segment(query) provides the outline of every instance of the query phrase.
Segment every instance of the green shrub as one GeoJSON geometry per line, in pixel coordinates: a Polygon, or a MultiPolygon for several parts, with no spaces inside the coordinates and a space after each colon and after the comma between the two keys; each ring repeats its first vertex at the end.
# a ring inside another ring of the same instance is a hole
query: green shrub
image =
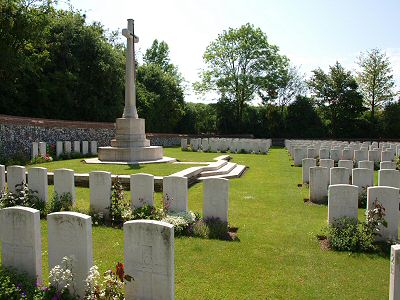
{"type": "Polygon", "coordinates": [[[72,196],[71,193],[64,193],[60,195],[56,192],[54,192],[53,196],[48,203],[47,208],[47,213],[57,212],[62,211],[71,211],[73,206],[72,196]]]}
{"type": "Polygon", "coordinates": [[[218,218],[209,218],[205,220],[205,222],[208,228],[209,232],[208,238],[213,239],[221,239],[223,240],[227,238],[228,232],[228,223],[223,221],[218,218]]]}
{"type": "Polygon", "coordinates": [[[39,296],[41,291],[36,287],[36,282],[25,274],[19,273],[12,269],[0,267],[0,299],[8,300],[21,299],[43,299],[39,296]]]}
{"type": "Polygon", "coordinates": [[[373,208],[366,211],[366,221],[361,223],[360,224],[356,218],[342,217],[334,220],[332,224],[327,227],[327,238],[332,249],[339,251],[363,252],[376,251],[376,246],[374,242],[377,235],[380,235],[379,230],[379,226],[388,226],[384,218],[385,214],[385,210],[381,203],[375,199],[373,208]]]}
{"type": "Polygon", "coordinates": [[[361,208],[366,208],[367,204],[367,188],[369,187],[362,187],[360,192],[358,196],[358,207],[361,208]]]}
{"type": "Polygon", "coordinates": [[[137,219],[159,220],[161,220],[165,215],[163,209],[158,208],[147,204],[144,204],[140,207],[135,208],[132,212],[132,219],[136,220],[137,219]]]}
{"type": "Polygon", "coordinates": [[[118,177],[116,177],[113,183],[112,187],[111,200],[111,204],[109,210],[111,221],[113,225],[121,226],[124,222],[132,219],[132,211],[130,206],[130,202],[125,198],[123,186],[118,177]]]}
{"type": "Polygon", "coordinates": [[[15,193],[9,192],[5,192],[1,195],[0,200],[0,208],[3,208],[17,206],[21,206],[33,208],[39,210],[42,216],[47,212],[45,211],[46,205],[45,201],[39,198],[37,191],[32,191],[34,190],[29,189],[27,184],[22,182],[21,184],[17,184],[15,188],[16,188],[15,193]]]}

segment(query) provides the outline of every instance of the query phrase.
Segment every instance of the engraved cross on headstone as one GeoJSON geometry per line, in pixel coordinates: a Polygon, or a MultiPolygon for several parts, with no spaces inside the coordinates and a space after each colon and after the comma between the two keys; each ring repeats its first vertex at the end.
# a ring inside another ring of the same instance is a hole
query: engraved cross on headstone
{"type": "Polygon", "coordinates": [[[136,100],[135,71],[135,54],[134,43],[139,43],[139,38],[134,35],[134,19],[128,19],[128,28],[122,30],[122,35],[127,38],[126,57],[126,63],[125,86],[125,105],[123,114],[122,118],[138,118],[136,106],[136,100]]]}

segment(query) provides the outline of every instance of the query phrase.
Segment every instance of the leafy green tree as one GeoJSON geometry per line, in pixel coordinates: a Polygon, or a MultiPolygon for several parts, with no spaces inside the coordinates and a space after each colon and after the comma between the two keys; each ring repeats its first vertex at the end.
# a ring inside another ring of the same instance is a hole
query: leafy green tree
{"type": "Polygon", "coordinates": [[[395,95],[394,89],[395,83],[393,77],[390,60],[385,53],[378,49],[372,49],[372,50],[362,53],[358,59],[358,64],[361,70],[357,72],[357,81],[359,85],[359,89],[364,98],[365,103],[370,110],[371,114],[371,119],[374,120],[376,110],[382,108],[388,101],[392,100],[395,95]]]}
{"type": "Polygon", "coordinates": [[[358,118],[360,118],[363,111],[364,111],[362,95],[357,91],[358,86],[350,71],[346,71],[338,62],[333,66],[329,66],[329,73],[325,73],[322,69],[317,69],[313,71],[313,75],[309,81],[309,85],[312,94],[322,114],[327,122],[329,132],[332,137],[350,137],[358,118]]]}
{"type": "Polygon", "coordinates": [[[145,52],[145,54],[143,58],[145,64],[155,64],[160,66],[165,72],[176,73],[176,68],[170,61],[169,53],[170,55],[170,53],[168,44],[164,41],[159,42],[156,38],[150,47],[145,52]]]}
{"type": "Polygon", "coordinates": [[[154,64],[146,64],[138,67],[137,84],[137,90],[138,112],[140,116],[146,119],[147,132],[173,132],[183,114],[184,104],[184,92],[177,79],[176,76],[166,72],[158,65],[154,64]]]}
{"type": "Polygon", "coordinates": [[[200,103],[196,103],[186,102],[184,108],[184,113],[177,126],[176,131],[180,133],[190,133],[195,134],[204,133],[208,134],[216,132],[216,112],[215,105],[211,104],[200,103]]]}
{"type": "Polygon", "coordinates": [[[389,103],[384,109],[382,113],[381,121],[382,127],[382,132],[384,136],[384,137],[391,138],[399,138],[400,134],[400,102],[396,101],[398,102],[393,103],[389,103]]]}
{"type": "Polygon", "coordinates": [[[314,108],[311,99],[307,98],[308,97],[299,96],[296,100],[287,107],[287,118],[286,116],[287,135],[288,137],[297,138],[318,138],[325,137],[325,129],[319,116],[317,112],[314,108]]]}
{"type": "Polygon", "coordinates": [[[257,28],[250,24],[246,24],[236,29],[230,28],[218,36],[217,39],[209,44],[203,56],[206,67],[200,75],[201,81],[194,84],[195,90],[200,93],[211,92],[216,92],[223,103],[221,107],[231,103],[234,108],[234,113],[232,116],[237,124],[238,132],[242,131],[241,125],[243,120],[243,112],[246,104],[257,97],[261,97],[265,101],[276,98],[278,88],[282,86],[282,82],[287,72],[288,59],[284,56],[279,54],[278,47],[269,43],[265,34],[261,29],[257,28]]]}

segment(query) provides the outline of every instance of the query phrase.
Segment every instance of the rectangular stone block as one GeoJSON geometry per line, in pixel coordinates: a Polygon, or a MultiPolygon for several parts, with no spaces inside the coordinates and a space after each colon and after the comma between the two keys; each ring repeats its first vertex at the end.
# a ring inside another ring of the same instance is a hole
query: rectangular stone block
{"type": "Polygon", "coordinates": [[[26,168],[22,166],[8,166],[7,169],[7,181],[8,191],[14,193],[16,192],[16,187],[19,185],[26,183],[26,168]]]}
{"type": "Polygon", "coordinates": [[[353,158],[353,151],[349,148],[345,148],[344,150],[343,148],[342,154],[342,158],[340,159],[345,160],[351,160],[352,162],[353,158]]]}
{"type": "Polygon", "coordinates": [[[150,174],[138,173],[139,174],[134,174],[130,176],[131,201],[132,209],[136,208],[141,207],[145,204],[152,206],[154,206],[154,176],[150,174]]]}
{"type": "Polygon", "coordinates": [[[28,170],[28,185],[29,189],[30,189],[37,192],[39,198],[46,202],[48,201],[48,181],[47,170],[46,168],[38,167],[33,167],[29,169],[28,170]]]}
{"type": "Polygon", "coordinates": [[[97,141],[90,141],[90,154],[93,155],[97,155],[97,141]]]}
{"type": "Polygon", "coordinates": [[[62,155],[63,153],[63,142],[61,141],[57,141],[56,144],[56,157],[58,157],[62,155]]]}
{"type": "Polygon", "coordinates": [[[351,160],[339,160],[338,165],[338,167],[344,167],[348,169],[350,173],[353,168],[353,161],[351,160]]]}
{"type": "Polygon", "coordinates": [[[86,155],[90,152],[89,151],[88,141],[82,141],[82,155],[86,155]]]}
{"type": "Polygon", "coordinates": [[[368,151],[364,149],[362,150],[354,150],[354,159],[357,164],[359,161],[363,161],[368,160],[368,151]]]}
{"type": "Polygon", "coordinates": [[[316,159],[312,158],[304,158],[302,161],[302,182],[305,183],[309,183],[309,171],[310,167],[315,167],[316,165],[316,159]]]}
{"type": "Polygon", "coordinates": [[[379,201],[385,209],[385,219],[387,223],[387,227],[381,226],[380,225],[379,230],[380,236],[375,237],[377,241],[392,240],[398,240],[399,210],[399,189],[397,188],[385,186],[377,186],[375,187],[368,187],[367,192],[367,209],[373,209],[375,200],[379,201]]]}
{"type": "Polygon", "coordinates": [[[381,161],[380,164],[380,168],[381,170],[386,169],[391,169],[395,170],[396,168],[396,163],[391,161],[381,161]]]}
{"type": "Polygon", "coordinates": [[[125,299],[171,300],[174,299],[174,230],[173,225],[159,221],[143,220],[128,221],[124,223],[124,251],[125,273],[134,277],[134,281],[128,282],[125,286],[125,299]]]}
{"type": "Polygon", "coordinates": [[[350,175],[349,169],[342,167],[335,167],[330,169],[330,185],[345,184],[349,184],[350,177],[349,173],[350,175]]]}
{"type": "Polygon", "coordinates": [[[374,169],[374,163],[373,161],[363,160],[364,161],[359,161],[358,164],[358,168],[367,168],[373,171],[374,169]]]}
{"type": "Polygon", "coordinates": [[[48,228],[48,249],[49,271],[55,266],[61,264],[63,257],[67,256],[73,258],[72,265],[73,271],[75,275],[75,289],[80,297],[84,297],[85,287],[85,280],[88,274],[89,270],[93,265],[92,226],[92,221],[90,216],[84,214],[73,212],[55,212],[57,213],[52,213],[47,216],[48,228]]]}
{"type": "Polygon", "coordinates": [[[314,158],[318,156],[316,150],[316,148],[312,147],[308,147],[307,150],[307,158],[314,158]]]}
{"type": "Polygon", "coordinates": [[[163,193],[164,201],[168,202],[169,209],[174,212],[188,211],[188,182],[187,177],[175,176],[165,176],[163,179],[163,193]]]}
{"type": "Polygon", "coordinates": [[[40,283],[42,280],[42,259],[41,246],[40,223],[40,212],[36,209],[25,207],[12,207],[8,208],[0,209],[0,219],[2,251],[2,266],[15,268],[17,271],[25,273],[32,278],[36,278],[40,283]]]}
{"type": "Polygon", "coordinates": [[[376,162],[380,162],[380,155],[378,150],[369,150],[368,153],[368,160],[371,161],[376,162]]]}
{"type": "Polygon", "coordinates": [[[306,158],[306,149],[302,147],[303,148],[294,148],[294,166],[301,166],[302,162],[302,159],[306,158]]]}
{"type": "Polygon", "coordinates": [[[373,171],[367,168],[356,168],[352,170],[352,184],[356,186],[364,188],[367,187],[374,186],[374,175],[373,171]]]}
{"type": "Polygon", "coordinates": [[[329,169],[334,167],[334,161],[331,159],[320,159],[319,162],[319,166],[321,167],[325,167],[329,169]]]}
{"type": "Polygon", "coordinates": [[[328,189],[328,224],[334,224],[335,220],[342,217],[349,217],[357,219],[358,215],[358,187],[353,185],[345,184],[337,184],[335,185],[330,185],[328,189]]]}
{"type": "Polygon", "coordinates": [[[71,142],[69,141],[64,141],[64,151],[66,154],[70,154],[72,151],[71,142]]]}
{"type": "Polygon", "coordinates": [[[391,246],[390,272],[390,285],[389,296],[389,300],[396,300],[400,299],[400,244],[396,244],[391,246]]]}
{"type": "Polygon", "coordinates": [[[221,221],[228,222],[228,216],[229,194],[229,180],[221,178],[209,178],[203,180],[203,219],[215,218],[219,218],[221,221]]]}
{"type": "Polygon", "coordinates": [[[54,190],[58,195],[60,198],[63,194],[70,193],[72,197],[73,206],[75,206],[76,198],[76,194],[74,182],[74,171],[70,169],[66,169],[65,168],[61,169],[58,169],[54,170],[54,190]]]}
{"type": "Polygon", "coordinates": [[[400,171],[392,169],[384,169],[378,171],[378,186],[387,186],[396,188],[400,188],[400,171]]]}
{"type": "Polygon", "coordinates": [[[322,159],[330,159],[330,149],[326,148],[321,148],[319,151],[319,158],[322,159]]]}
{"type": "Polygon", "coordinates": [[[33,142],[32,145],[31,158],[33,159],[39,155],[39,146],[37,142],[33,142]]]}
{"type": "Polygon", "coordinates": [[[45,157],[47,153],[47,149],[46,149],[47,147],[45,142],[39,142],[39,155],[45,157]]]}
{"type": "Polygon", "coordinates": [[[74,141],[73,144],[73,152],[77,153],[81,153],[80,142],[81,141],[74,141]]]}
{"type": "Polygon", "coordinates": [[[0,165],[0,195],[3,191],[4,193],[6,189],[6,182],[5,167],[4,165],[0,165]]]}
{"type": "Polygon", "coordinates": [[[329,174],[329,172],[327,168],[323,167],[311,167],[310,170],[309,196],[311,202],[316,203],[326,203],[328,194],[329,174]]]}
{"type": "Polygon", "coordinates": [[[187,139],[181,139],[181,148],[182,150],[186,150],[188,145],[187,143],[187,139]]]}
{"type": "Polygon", "coordinates": [[[336,162],[338,162],[339,161],[341,156],[341,152],[340,149],[331,149],[330,152],[330,158],[336,162]]]}
{"type": "Polygon", "coordinates": [[[201,143],[202,149],[203,151],[207,152],[209,149],[209,145],[208,138],[203,138],[201,143]]]}
{"type": "Polygon", "coordinates": [[[393,161],[395,157],[394,152],[393,152],[389,150],[385,150],[387,151],[382,151],[381,154],[381,160],[382,162],[387,161],[393,161]]]}
{"type": "Polygon", "coordinates": [[[90,209],[95,212],[99,213],[103,213],[104,217],[109,220],[109,209],[111,205],[111,187],[112,183],[111,178],[111,173],[102,171],[93,171],[89,173],[90,204],[90,209]]]}

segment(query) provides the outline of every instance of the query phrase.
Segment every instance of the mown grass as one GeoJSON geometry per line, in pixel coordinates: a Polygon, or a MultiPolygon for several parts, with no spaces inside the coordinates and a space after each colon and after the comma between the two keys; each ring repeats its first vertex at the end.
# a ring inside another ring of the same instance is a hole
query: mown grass
{"type": "MultiPolygon", "coordinates": [[[[182,164],[168,163],[154,164],[132,165],[121,165],[99,164],[86,164],[83,159],[72,159],[70,160],[62,160],[45,163],[31,165],[27,166],[28,168],[33,167],[45,167],[50,172],[60,168],[66,168],[74,170],[77,173],[88,173],[91,171],[107,171],[113,174],[123,175],[139,173],[146,173],[161,176],[166,176],[193,166],[201,166],[198,164],[182,164]]],[[[216,157],[220,155],[216,153],[195,153],[195,157],[192,152],[184,152],[179,149],[181,148],[164,148],[164,155],[167,156],[176,158],[182,162],[189,162],[193,161],[198,162],[211,162],[216,157]]]]}
{"type": "MultiPolygon", "coordinates": [[[[327,206],[309,205],[304,204],[303,199],[308,196],[306,189],[298,188],[296,184],[301,183],[301,168],[291,167],[291,162],[285,149],[271,149],[269,155],[255,155],[233,154],[233,161],[250,167],[242,178],[230,180],[229,221],[231,225],[239,228],[238,234],[240,241],[232,242],[183,237],[175,239],[175,291],[176,299],[387,299],[389,283],[389,258],[373,254],[356,254],[321,250],[315,235],[326,225],[327,213],[327,206]]],[[[123,260],[123,230],[101,227],[93,227],[94,262],[99,266],[101,271],[114,266],[117,261],[123,260]]],[[[202,184],[197,184],[189,189],[189,208],[194,211],[202,212],[202,184]]],[[[88,189],[78,187],[78,205],[83,208],[88,206],[88,189]]],[[[46,221],[42,221],[42,231],[43,251],[47,250],[47,240],[46,221]]],[[[186,158],[197,162],[197,156],[204,154],[184,152],[186,158]]],[[[44,268],[47,269],[47,253],[44,251],[44,268]]],[[[359,210],[361,217],[364,210],[359,210]]]]}

